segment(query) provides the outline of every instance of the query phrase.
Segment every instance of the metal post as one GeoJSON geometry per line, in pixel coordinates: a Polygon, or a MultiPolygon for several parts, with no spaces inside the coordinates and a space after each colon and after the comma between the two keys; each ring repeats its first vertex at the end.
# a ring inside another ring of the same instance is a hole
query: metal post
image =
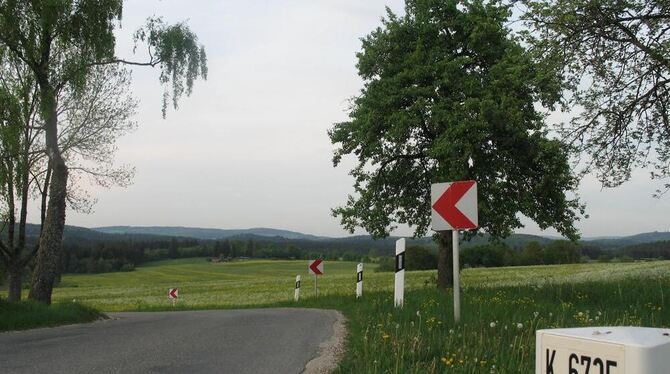
{"type": "Polygon", "coordinates": [[[315,273],[314,278],[315,276],[315,294],[317,298],[318,296],[318,277],[315,273]]]}
{"type": "Polygon", "coordinates": [[[459,230],[452,230],[453,240],[453,279],[454,309],[454,319],[456,324],[460,323],[460,288],[459,255],[459,230]]]}

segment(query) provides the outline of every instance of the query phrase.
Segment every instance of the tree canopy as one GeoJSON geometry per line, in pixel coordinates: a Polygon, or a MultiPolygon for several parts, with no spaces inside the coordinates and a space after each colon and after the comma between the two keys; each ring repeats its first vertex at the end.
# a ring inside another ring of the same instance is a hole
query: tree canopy
{"type": "Polygon", "coordinates": [[[526,0],[527,10],[522,18],[526,21],[531,30],[527,35],[538,64],[554,70],[563,78],[561,84],[565,91],[564,108],[572,117],[562,129],[563,137],[587,157],[585,172],[595,171],[605,187],[614,187],[630,179],[632,170],[638,167],[650,167],[652,178],[661,180],[670,176],[670,6],[667,1],[651,0],[526,0]]]}
{"type": "Polygon", "coordinates": [[[534,64],[530,55],[505,25],[510,15],[510,9],[496,2],[441,0],[407,0],[405,16],[398,16],[389,10],[380,27],[362,39],[362,50],[358,55],[358,71],[364,82],[364,88],[352,101],[348,120],[334,125],[329,134],[335,148],[334,161],[335,167],[348,155],[356,156],[357,163],[350,173],[354,178],[354,194],[349,196],[346,205],[332,209],[347,230],[362,227],[376,237],[387,236],[396,223],[407,224],[414,228],[414,235],[425,235],[430,225],[430,183],[471,179],[478,181],[480,228],[497,237],[505,237],[521,225],[520,214],[529,217],[542,228],[553,227],[567,237],[576,238],[578,233],[573,224],[584,211],[574,193],[578,182],[570,167],[567,147],[559,140],[550,138],[545,127],[545,116],[538,106],[552,107],[560,99],[560,81],[555,71],[534,64]]]}

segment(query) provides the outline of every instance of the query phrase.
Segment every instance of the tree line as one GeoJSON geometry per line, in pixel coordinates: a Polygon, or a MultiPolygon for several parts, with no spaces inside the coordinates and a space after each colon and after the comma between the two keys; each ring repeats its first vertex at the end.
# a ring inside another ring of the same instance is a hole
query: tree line
{"type": "MultiPolygon", "coordinates": [[[[537,242],[530,242],[519,248],[512,247],[502,242],[494,242],[482,245],[478,245],[461,249],[460,255],[462,267],[492,267],[571,264],[586,262],[625,262],[639,260],[670,260],[670,241],[663,241],[636,245],[615,249],[606,250],[586,243],[562,240],[556,240],[543,245],[537,242]]],[[[422,270],[437,269],[438,263],[438,253],[432,248],[419,246],[411,246],[406,249],[406,270],[422,270]]],[[[379,271],[394,271],[394,257],[382,257],[379,261],[379,271]]]]}

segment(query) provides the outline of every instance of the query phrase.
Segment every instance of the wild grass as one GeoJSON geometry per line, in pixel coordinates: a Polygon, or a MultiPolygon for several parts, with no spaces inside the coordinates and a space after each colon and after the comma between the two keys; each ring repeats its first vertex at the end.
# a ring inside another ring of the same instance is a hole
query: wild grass
{"type": "Polygon", "coordinates": [[[59,302],[49,307],[41,303],[30,301],[24,301],[17,303],[11,303],[0,299],[0,331],[20,330],[41,327],[47,327],[66,324],[89,322],[102,318],[104,315],[93,308],[76,303],[68,302],[59,302]]]}

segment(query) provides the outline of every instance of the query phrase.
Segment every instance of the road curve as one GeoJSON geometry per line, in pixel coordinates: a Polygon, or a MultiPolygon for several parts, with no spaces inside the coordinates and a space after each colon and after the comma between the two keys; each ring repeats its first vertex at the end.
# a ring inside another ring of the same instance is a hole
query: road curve
{"type": "Polygon", "coordinates": [[[73,325],[0,334],[0,372],[5,373],[255,373],[301,373],[307,363],[317,355],[320,344],[331,337],[337,316],[336,311],[309,309],[257,309],[253,310],[233,310],[139,313],[110,313],[111,319],[87,324],[73,325]]]}

